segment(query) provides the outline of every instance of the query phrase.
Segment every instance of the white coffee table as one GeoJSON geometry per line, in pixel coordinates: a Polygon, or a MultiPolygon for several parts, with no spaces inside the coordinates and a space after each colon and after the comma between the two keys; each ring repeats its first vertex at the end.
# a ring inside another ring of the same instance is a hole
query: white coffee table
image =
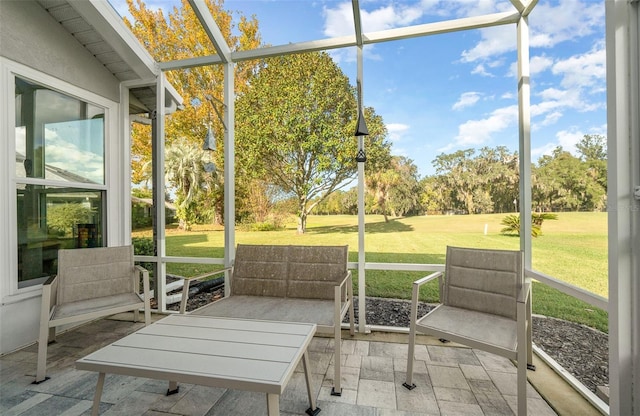
{"type": "Polygon", "coordinates": [[[99,372],[92,414],[97,415],[106,373],[166,380],[170,381],[167,395],[176,392],[178,382],[266,393],[269,416],[279,415],[279,398],[301,359],[303,363],[310,406],[305,412],[311,416],[319,413],[311,385],[307,348],[316,331],[316,324],[310,324],[224,318],[190,315],[172,315],[156,322],[77,361],[76,369],[99,372]]]}

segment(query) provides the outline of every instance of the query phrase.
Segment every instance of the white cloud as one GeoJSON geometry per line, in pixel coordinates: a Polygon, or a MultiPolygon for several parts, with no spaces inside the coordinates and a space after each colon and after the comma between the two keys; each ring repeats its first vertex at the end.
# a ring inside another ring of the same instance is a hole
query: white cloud
{"type": "Polygon", "coordinates": [[[556,124],[562,117],[563,113],[559,111],[554,111],[545,115],[545,117],[541,123],[540,124],[544,126],[556,124]]]}
{"type": "Polygon", "coordinates": [[[553,63],[553,59],[549,57],[544,55],[538,56],[532,56],[529,63],[530,69],[530,73],[535,75],[543,72],[552,67],[553,63]]]}
{"type": "Polygon", "coordinates": [[[76,138],[84,137],[75,131],[91,121],[82,123],[76,122],[69,125],[62,124],[59,128],[64,132],[64,136],[68,139],[63,139],[55,128],[45,127],[46,157],[46,164],[83,177],[97,183],[103,183],[104,179],[104,162],[101,156],[79,146],[71,141],[76,138]]]}
{"type": "Polygon", "coordinates": [[[518,122],[518,105],[500,108],[495,110],[486,118],[478,120],[470,120],[460,125],[458,129],[458,133],[453,142],[444,148],[439,151],[447,151],[457,147],[467,148],[468,147],[477,147],[485,145],[490,141],[493,134],[500,132],[512,125],[518,122]]]}
{"type": "Polygon", "coordinates": [[[559,61],[554,64],[552,68],[552,73],[562,77],[560,85],[566,88],[570,88],[591,89],[596,91],[600,91],[604,90],[606,79],[606,55],[604,42],[598,42],[591,51],[581,55],[575,55],[565,60],[559,61]]]}
{"type": "MultiPolygon", "coordinates": [[[[429,7],[419,4],[411,6],[405,6],[393,3],[370,11],[361,6],[361,19],[364,32],[372,32],[391,29],[401,26],[406,26],[414,24],[421,18],[429,7]]],[[[343,2],[332,8],[328,7],[324,7],[324,34],[329,37],[335,37],[353,35],[354,31],[353,11],[351,2],[343,2]]]]}
{"type": "Polygon", "coordinates": [[[576,144],[583,138],[584,134],[582,131],[574,130],[569,131],[565,130],[562,130],[556,133],[557,142],[559,146],[563,147],[563,150],[571,152],[572,154],[576,154],[576,144]]]}
{"type": "Polygon", "coordinates": [[[551,155],[553,151],[557,146],[557,144],[555,143],[546,143],[541,146],[534,148],[531,149],[531,158],[534,162],[538,160],[541,156],[546,155],[551,155]]]}
{"type": "Polygon", "coordinates": [[[350,3],[342,3],[333,8],[324,8],[324,15],[325,19],[324,30],[324,34],[329,37],[336,37],[350,35],[354,35],[354,29],[353,12],[350,3]]]}
{"type": "Polygon", "coordinates": [[[479,101],[481,95],[477,92],[464,92],[452,107],[453,110],[459,110],[471,106],[475,104],[479,101]]]}
{"type": "MultiPolygon", "coordinates": [[[[603,31],[604,19],[604,2],[595,2],[572,0],[560,0],[553,5],[549,2],[541,3],[536,6],[529,17],[530,29],[530,44],[532,48],[550,48],[560,43],[587,36],[603,31]]],[[[462,52],[462,62],[474,62],[489,59],[502,54],[516,50],[516,33],[512,25],[481,29],[480,34],[481,38],[474,47],[462,52]]]]}
{"type": "Polygon", "coordinates": [[[539,4],[535,7],[529,19],[532,34],[530,40],[532,47],[552,47],[562,42],[594,34],[597,30],[601,30],[604,23],[604,2],[569,0],[561,0],[553,4],[547,2],[539,4]]]}
{"type": "Polygon", "coordinates": [[[387,123],[386,126],[389,135],[389,139],[395,144],[402,141],[404,135],[409,131],[410,127],[409,125],[400,123],[387,123]]]}
{"type": "Polygon", "coordinates": [[[582,140],[585,134],[606,134],[606,127],[607,126],[600,126],[592,129],[589,133],[582,131],[577,128],[571,128],[568,130],[561,130],[556,133],[556,141],[547,143],[531,150],[532,159],[539,159],[541,156],[546,155],[550,156],[555,149],[559,146],[565,151],[568,151],[575,156],[577,156],[576,144],[582,140]],[[605,132],[603,133],[602,128],[605,132]]]}
{"type": "Polygon", "coordinates": [[[484,65],[483,64],[479,64],[470,72],[475,75],[479,75],[489,77],[493,77],[493,74],[492,74],[487,71],[486,70],[484,65]]]}
{"type": "Polygon", "coordinates": [[[480,29],[481,40],[471,49],[463,51],[461,61],[469,63],[494,57],[516,49],[516,40],[515,31],[512,25],[503,26],[480,29]]]}

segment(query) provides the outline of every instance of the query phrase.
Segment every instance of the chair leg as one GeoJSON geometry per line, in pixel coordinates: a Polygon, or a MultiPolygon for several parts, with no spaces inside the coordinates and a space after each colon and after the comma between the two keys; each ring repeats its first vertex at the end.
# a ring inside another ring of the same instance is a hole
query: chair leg
{"type": "Polygon", "coordinates": [[[334,351],[334,386],[332,390],[331,395],[336,396],[341,396],[342,391],[341,384],[341,327],[338,320],[337,323],[334,327],[335,332],[334,333],[335,353],[334,351]]]}
{"type": "Polygon", "coordinates": [[[527,416],[527,365],[526,360],[520,359],[518,360],[517,377],[517,398],[518,416],[527,416]]]}
{"type": "Polygon", "coordinates": [[[353,297],[351,297],[350,302],[349,310],[350,330],[350,335],[353,336],[355,335],[355,323],[354,325],[355,318],[353,301],[353,297]]]}
{"type": "Polygon", "coordinates": [[[408,350],[407,365],[406,380],[403,384],[404,387],[410,390],[414,389],[416,386],[413,382],[413,367],[414,363],[415,343],[415,325],[412,321],[410,331],[408,342],[408,350]]]}
{"type": "MultiPolygon", "coordinates": [[[[47,350],[49,338],[49,329],[47,323],[40,326],[39,336],[38,343],[38,350],[37,365],[36,376],[34,384],[38,384],[47,380],[46,374],[47,350]]],[[[55,331],[55,327],[51,329],[55,331]]]]}
{"type": "Polygon", "coordinates": [[[517,341],[516,359],[517,361],[517,398],[518,416],[527,416],[527,370],[529,363],[529,352],[531,349],[530,343],[528,343],[528,334],[529,326],[527,320],[526,305],[519,303],[518,304],[517,341]]]}

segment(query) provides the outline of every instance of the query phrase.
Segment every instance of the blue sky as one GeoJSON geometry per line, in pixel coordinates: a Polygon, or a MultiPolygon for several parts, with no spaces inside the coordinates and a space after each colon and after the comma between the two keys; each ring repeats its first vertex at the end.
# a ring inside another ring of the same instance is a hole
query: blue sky
{"type": "MultiPolygon", "coordinates": [[[[393,153],[413,160],[422,176],[434,173],[432,162],[437,155],[462,149],[504,146],[515,152],[518,146],[518,119],[516,65],[516,25],[497,27],[445,34],[364,46],[364,105],[372,107],[383,119],[388,129],[393,153]]],[[[605,32],[604,0],[540,0],[529,18],[530,29],[532,161],[559,146],[574,152],[576,143],[586,134],[606,135],[605,32]]],[[[351,1],[333,0],[226,0],[224,7],[232,12],[239,11],[248,16],[257,15],[263,42],[273,45],[299,42],[353,34],[351,1]]],[[[363,31],[369,32],[498,12],[515,10],[508,0],[361,0],[363,31]]],[[[355,48],[329,52],[355,86],[356,73],[355,48]]],[[[169,0],[150,0],[144,3],[150,8],[170,10],[176,2],[169,0]]],[[[109,0],[121,15],[127,15],[125,0],[109,0]]]]}

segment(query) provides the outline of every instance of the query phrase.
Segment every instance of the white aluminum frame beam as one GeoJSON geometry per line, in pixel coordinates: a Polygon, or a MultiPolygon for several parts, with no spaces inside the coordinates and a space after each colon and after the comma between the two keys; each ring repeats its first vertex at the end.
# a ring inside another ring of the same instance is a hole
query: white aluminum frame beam
{"type": "Polygon", "coordinates": [[[188,0],[189,3],[214,47],[223,63],[231,62],[231,51],[224,37],[210,12],[206,3],[204,0],[188,0]]]}
{"type": "MultiPolygon", "coordinates": [[[[493,14],[406,27],[361,34],[363,45],[406,39],[481,28],[518,23],[521,14],[513,11],[493,14]]],[[[237,62],[265,58],[290,54],[312,52],[358,46],[357,35],[341,37],[260,48],[252,50],[230,52],[229,62],[237,62]]],[[[158,63],[162,70],[171,70],[188,68],[196,66],[213,64],[222,62],[222,58],[217,55],[193,58],[158,63]]]]}
{"type": "MultiPolygon", "coordinates": [[[[166,246],[165,229],[166,217],[164,199],[165,201],[165,159],[164,155],[165,147],[165,84],[167,84],[165,75],[161,74],[156,81],[156,104],[155,117],[152,117],[152,172],[153,194],[155,214],[155,220],[154,228],[156,247],[157,251],[156,255],[158,259],[163,259],[166,255],[166,246]]],[[[155,269],[156,273],[154,277],[155,283],[155,295],[158,312],[166,312],[166,265],[164,261],[157,261],[155,269]]]]}
{"type": "Polygon", "coordinates": [[[522,15],[516,27],[517,33],[517,53],[518,57],[517,64],[518,90],[519,128],[519,171],[520,175],[519,188],[520,236],[520,248],[524,253],[524,267],[530,270],[532,265],[531,232],[532,228],[531,219],[531,121],[530,85],[529,40],[529,32],[528,17],[522,15]]]}
{"type": "MultiPolygon", "coordinates": [[[[358,304],[358,332],[363,333],[369,332],[366,325],[366,282],[366,276],[365,265],[366,259],[365,236],[365,161],[357,162],[358,180],[357,190],[358,194],[358,304]]],[[[363,94],[363,40],[360,10],[358,0],[352,0],[352,5],[354,18],[355,36],[357,44],[357,72],[356,76],[357,92],[358,117],[364,117],[363,94]]],[[[358,152],[365,152],[365,136],[357,136],[358,144],[358,152]]]]}
{"type": "Polygon", "coordinates": [[[637,0],[606,0],[607,102],[608,170],[608,207],[609,305],[609,343],[610,414],[616,416],[640,416],[640,124],[640,20],[637,0]]]}
{"type": "MultiPolygon", "coordinates": [[[[234,124],[235,116],[234,69],[235,65],[231,62],[225,64],[224,69],[224,91],[223,95],[224,103],[224,174],[224,233],[225,237],[224,256],[224,264],[227,268],[231,266],[235,257],[235,149],[235,135],[234,124]]],[[[225,273],[225,296],[230,296],[230,287],[229,272],[225,273]]]]}

